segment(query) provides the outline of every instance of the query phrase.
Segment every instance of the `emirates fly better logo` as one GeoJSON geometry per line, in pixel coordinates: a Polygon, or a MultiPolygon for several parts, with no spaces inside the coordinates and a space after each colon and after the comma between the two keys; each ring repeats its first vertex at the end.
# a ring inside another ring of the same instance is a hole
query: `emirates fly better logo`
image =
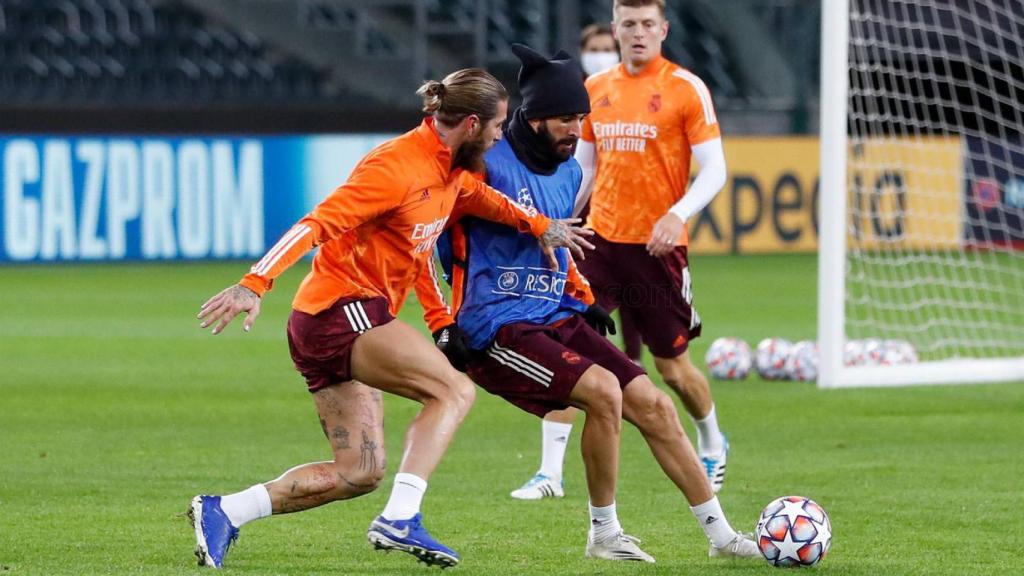
{"type": "MultiPolygon", "coordinates": [[[[645,153],[647,141],[657,139],[658,135],[658,126],[637,122],[627,122],[617,121],[615,122],[593,122],[593,129],[601,151],[634,152],[645,153]]],[[[660,96],[657,100],[657,104],[660,110],[661,101],[660,96]]],[[[652,99],[652,105],[656,102],[652,99]]]]}

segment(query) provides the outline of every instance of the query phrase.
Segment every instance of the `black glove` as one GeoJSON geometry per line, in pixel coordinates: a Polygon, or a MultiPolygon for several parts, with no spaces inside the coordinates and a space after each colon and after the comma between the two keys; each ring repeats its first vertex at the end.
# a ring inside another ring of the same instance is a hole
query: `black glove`
{"type": "Polygon", "coordinates": [[[438,330],[433,333],[433,338],[436,345],[449,361],[453,367],[460,371],[465,372],[471,353],[466,341],[465,335],[458,325],[453,323],[438,330]]]}
{"type": "Polygon", "coordinates": [[[602,336],[609,334],[616,335],[616,324],[609,313],[597,304],[594,304],[588,307],[586,311],[582,313],[585,322],[595,330],[602,336]]]}

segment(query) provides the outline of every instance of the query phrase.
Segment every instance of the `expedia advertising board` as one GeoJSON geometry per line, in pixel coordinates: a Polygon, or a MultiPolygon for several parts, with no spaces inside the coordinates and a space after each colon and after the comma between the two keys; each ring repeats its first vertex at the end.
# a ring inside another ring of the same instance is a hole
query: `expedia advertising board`
{"type": "MultiPolygon", "coordinates": [[[[257,259],[296,221],[345,179],[356,163],[387,135],[257,138],[213,137],[209,138],[13,136],[0,137],[0,262],[232,259],[257,259]]],[[[1019,143],[950,138],[918,138],[910,140],[867,141],[851,146],[848,199],[851,210],[849,243],[865,249],[932,249],[988,241],[1019,246],[1024,244],[1024,156],[1019,143]]],[[[689,222],[693,251],[711,254],[816,251],[818,235],[819,154],[817,137],[748,138],[726,137],[725,148],[729,171],[728,182],[710,206],[689,222]]]]}
{"type": "Polygon", "coordinates": [[[712,253],[761,253],[791,251],[813,252],[817,248],[818,160],[818,139],[812,138],[724,138],[728,177],[724,187],[712,203],[689,223],[692,250],[695,254],[712,253]]]}
{"type": "MultiPolygon", "coordinates": [[[[726,185],[708,208],[690,221],[691,244],[695,253],[739,253],[812,252],[818,248],[819,148],[817,137],[803,138],[725,138],[725,150],[729,175],[726,185]]],[[[962,209],[963,169],[961,141],[954,138],[920,138],[912,140],[869,140],[850,147],[848,211],[851,225],[849,242],[862,248],[932,249],[959,245],[964,237],[962,209]]]]}
{"type": "Polygon", "coordinates": [[[964,239],[963,196],[963,154],[961,140],[957,138],[910,138],[906,139],[868,140],[851,146],[848,168],[848,212],[852,224],[848,242],[851,248],[885,250],[909,250],[946,249],[958,247],[964,239]]]}

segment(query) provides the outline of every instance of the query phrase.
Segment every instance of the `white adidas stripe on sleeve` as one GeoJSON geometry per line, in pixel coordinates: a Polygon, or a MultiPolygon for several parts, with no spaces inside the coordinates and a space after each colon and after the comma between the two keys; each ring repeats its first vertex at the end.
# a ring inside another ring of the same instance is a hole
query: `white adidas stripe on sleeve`
{"type": "Polygon", "coordinates": [[[704,82],[697,76],[691,72],[683,69],[678,69],[673,75],[687,81],[694,89],[700,100],[706,124],[711,125],[717,123],[717,118],[710,93],[704,82]]]}
{"type": "Polygon", "coordinates": [[[251,268],[250,272],[260,275],[265,275],[281,258],[285,254],[306,235],[311,232],[310,228],[305,225],[296,225],[284,235],[264,257],[251,268]]]}

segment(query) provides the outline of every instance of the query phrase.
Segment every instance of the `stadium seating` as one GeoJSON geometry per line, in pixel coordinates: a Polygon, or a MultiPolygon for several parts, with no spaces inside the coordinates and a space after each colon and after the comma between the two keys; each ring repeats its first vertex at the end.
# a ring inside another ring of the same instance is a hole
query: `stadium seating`
{"type": "Polygon", "coordinates": [[[309,65],[269,49],[257,37],[208,22],[201,14],[181,5],[170,3],[155,6],[140,0],[7,0],[0,7],[0,99],[6,102],[75,104],[133,102],[161,104],[202,104],[243,101],[324,101],[334,97],[323,88],[322,76],[309,65]]]}
{"type": "MultiPolygon", "coordinates": [[[[569,33],[563,4],[542,0],[395,0],[381,3],[334,0],[265,0],[277,10],[247,18],[248,5],[239,1],[208,3],[197,0],[0,0],[0,108],[38,106],[82,109],[135,107],[194,108],[285,106],[334,111],[354,107],[416,111],[415,99],[395,96],[411,94],[422,80],[465,66],[485,66],[507,84],[514,84],[518,62],[507,47],[513,42],[524,42],[542,51],[574,48],[576,27],[611,19],[611,0],[575,0],[569,33]]],[[[751,55],[734,53],[735,32],[708,0],[669,0],[667,13],[672,29],[664,48],[667,56],[695,71],[710,87],[720,109],[778,106],[781,111],[801,100],[793,91],[770,95],[749,75],[751,55]]],[[[800,94],[814,94],[817,89],[816,73],[817,11],[809,8],[815,0],[749,0],[743,16],[779,46],[780,62],[802,72],[800,94]]]]}

